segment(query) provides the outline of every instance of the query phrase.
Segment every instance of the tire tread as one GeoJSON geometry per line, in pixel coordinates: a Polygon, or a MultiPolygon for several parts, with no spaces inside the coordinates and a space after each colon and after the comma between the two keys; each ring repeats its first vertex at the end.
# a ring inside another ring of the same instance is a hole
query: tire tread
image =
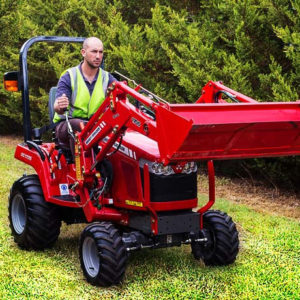
{"type": "Polygon", "coordinates": [[[213,233],[214,248],[211,253],[207,253],[205,249],[200,246],[196,244],[192,245],[192,252],[195,258],[198,259],[202,258],[205,264],[210,266],[223,265],[228,265],[233,263],[236,259],[239,249],[239,243],[238,232],[236,226],[231,217],[224,212],[217,210],[209,210],[203,214],[203,220],[204,228],[210,229],[213,233]]]}
{"type": "Polygon", "coordinates": [[[121,238],[120,234],[118,230],[112,223],[108,222],[92,223],[84,229],[81,236],[80,241],[79,255],[80,257],[81,267],[88,282],[94,285],[102,286],[106,287],[110,286],[114,284],[118,284],[122,279],[124,275],[126,267],[127,259],[127,255],[126,250],[121,238]],[[83,261],[82,247],[84,240],[86,236],[92,237],[94,240],[97,248],[100,261],[100,268],[98,274],[94,277],[89,276],[85,269],[83,261]]]}
{"type": "Polygon", "coordinates": [[[39,179],[37,175],[29,175],[22,177],[16,181],[14,183],[10,191],[9,202],[9,215],[10,225],[15,242],[23,249],[30,249],[41,250],[52,247],[58,237],[60,232],[61,222],[59,215],[59,208],[45,201],[39,179]],[[17,234],[14,230],[12,223],[11,209],[13,198],[17,193],[21,194],[24,200],[27,212],[26,226],[22,234],[17,234]]]}

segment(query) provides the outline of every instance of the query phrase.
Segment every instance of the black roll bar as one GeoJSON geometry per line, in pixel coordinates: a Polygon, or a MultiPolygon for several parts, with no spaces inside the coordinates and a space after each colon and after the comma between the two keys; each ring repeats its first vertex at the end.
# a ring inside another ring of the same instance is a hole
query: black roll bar
{"type": "Polygon", "coordinates": [[[81,37],[45,36],[38,36],[30,39],[25,42],[21,48],[19,60],[20,74],[19,82],[21,87],[22,94],[23,112],[23,119],[24,141],[26,142],[32,140],[31,119],[30,115],[29,94],[28,72],[27,63],[27,56],[28,50],[34,43],[41,42],[61,42],[78,43],[82,43],[87,38],[81,37]]]}

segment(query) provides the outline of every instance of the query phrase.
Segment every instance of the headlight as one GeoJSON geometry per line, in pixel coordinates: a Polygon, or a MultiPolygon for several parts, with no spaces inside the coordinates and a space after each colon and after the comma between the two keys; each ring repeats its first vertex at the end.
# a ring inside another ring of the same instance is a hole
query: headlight
{"type": "MultiPolygon", "coordinates": [[[[139,164],[142,169],[146,163],[149,167],[149,172],[158,175],[169,175],[176,174],[171,166],[171,165],[164,166],[162,163],[155,162],[151,162],[144,159],[140,159],[139,164]]],[[[178,172],[180,173],[184,173],[189,174],[197,171],[197,164],[194,162],[187,162],[182,168],[182,165],[177,165],[176,170],[180,171],[178,172]]]]}
{"type": "Polygon", "coordinates": [[[157,175],[170,175],[175,173],[172,168],[171,166],[167,165],[168,166],[163,166],[163,164],[154,162],[156,163],[152,163],[152,165],[150,169],[149,167],[149,171],[157,175]]]}
{"type": "Polygon", "coordinates": [[[197,170],[197,165],[196,163],[192,161],[193,162],[189,162],[184,165],[182,172],[188,174],[193,173],[191,172],[196,172],[197,170]]]}

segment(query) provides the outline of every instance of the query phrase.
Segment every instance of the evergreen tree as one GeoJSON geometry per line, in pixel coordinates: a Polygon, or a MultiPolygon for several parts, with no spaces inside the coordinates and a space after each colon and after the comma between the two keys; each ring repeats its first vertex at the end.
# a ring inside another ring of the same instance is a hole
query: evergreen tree
{"type": "MultiPolygon", "coordinates": [[[[0,45],[1,49],[0,54],[0,73],[3,74],[8,71],[15,70],[18,65],[18,55],[19,49],[22,44],[20,41],[20,37],[23,29],[20,25],[20,18],[19,11],[22,1],[16,1],[4,0],[0,2],[0,45]]],[[[2,84],[0,87],[0,132],[4,133],[16,127],[20,130],[22,122],[22,104],[20,98],[20,93],[13,94],[5,91],[2,84]]]]}
{"type": "MultiPolygon", "coordinates": [[[[164,98],[170,102],[193,102],[200,96],[202,87],[210,80],[222,80],[224,84],[260,101],[293,101],[300,98],[300,1],[286,0],[213,0],[209,1],[201,0],[151,0],[147,1],[111,0],[33,0],[29,2],[24,0],[1,0],[0,5],[0,46],[0,73],[18,69],[19,49],[26,40],[38,35],[81,36],[97,36],[103,40],[105,49],[105,66],[108,71],[118,70],[164,98]]],[[[48,93],[51,87],[55,85],[62,71],[81,62],[80,45],[74,44],[54,44],[38,43],[31,48],[28,55],[30,99],[32,123],[34,127],[48,123],[48,93]]],[[[0,127],[2,132],[22,129],[22,106],[20,93],[8,93],[0,86],[0,127]]],[[[270,178],[274,178],[284,171],[284,165],[289,165],[291,160],[283,158],[278,160],[259,160],[248,165],[251,170],[268,171],[270,178]]],[[[297,170],[291,174],[298,176],[297,170]]]]}

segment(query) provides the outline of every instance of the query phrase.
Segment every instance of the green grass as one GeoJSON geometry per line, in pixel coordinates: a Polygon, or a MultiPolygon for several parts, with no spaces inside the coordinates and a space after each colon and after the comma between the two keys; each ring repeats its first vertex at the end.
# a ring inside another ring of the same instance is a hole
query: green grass
{"type": "MultiPolygon", "coordinates": [[[[194,260],[192,256],[188,245],[178,248],[151,250],[145,250],[133,253],[130,257],[124,281],[121,285],[105,289],[92,286],[86,282],[81,271],[78,256],[78,241],[83,225],[63,226],[59,240],[52,249],[38,252],[20,250],[13,241],[10,232],[7,215],[7,197],[12,183],[25,172],[32,173],[31,169],[13,158],[14,146],[0,144],[0,151],[0,256],[0,299],[299,299],[300,283],[300,275],[299,260],[300,256],[299,227],[297,220],[257,212],[243,205],[234,204],[219,198],[214,208],[223,210],[233,217],[239,229],[241,245],[237,260],[233,265],[225,267],[206,267],[200,262],[194,260]]],[[[201,197],[200,202],[205,201],[205,196],[201,197]]]]}

